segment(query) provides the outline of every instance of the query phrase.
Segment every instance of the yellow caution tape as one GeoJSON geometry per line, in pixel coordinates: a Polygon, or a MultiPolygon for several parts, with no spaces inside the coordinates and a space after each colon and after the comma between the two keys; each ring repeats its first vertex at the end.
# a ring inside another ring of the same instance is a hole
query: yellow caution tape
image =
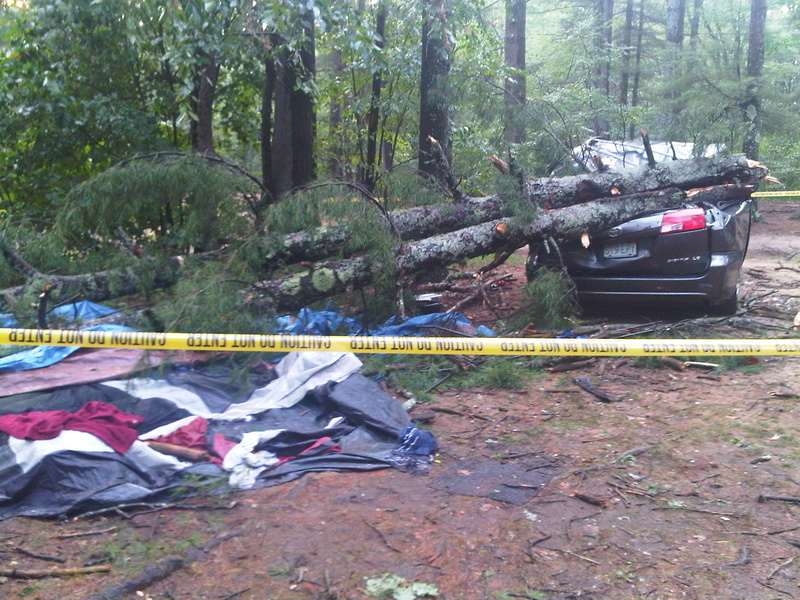
{"type": "Polygon", "coordinates": [[[764,197],[762,198],[773,197],[793,197],[800,196],[800,191],[766,191],[764,192],[756,192],[750,195],[752,197],[757,198],[764,197]]]}
{"type": "Polygon", "coordinates": [[[800,355],[800,339],[588,339],[520,338],[388,337],[188,333],[170,333],[23,329],[0,329],[0,344],[67,346],[78,346],[90,348],[130,348],[164,350],[287,352],[307,350],[362,353],[480,355],[547,355],[614,356],[711,355],[800,355]]]}

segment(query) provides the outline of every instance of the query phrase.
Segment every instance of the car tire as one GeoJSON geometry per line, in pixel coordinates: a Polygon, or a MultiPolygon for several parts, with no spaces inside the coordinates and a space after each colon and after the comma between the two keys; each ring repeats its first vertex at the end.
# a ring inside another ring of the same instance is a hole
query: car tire
{"type": "Polygon", "coordinates": [[[730,316],[735,314],[738,309],[738,293],[734,292],[732,296],[723,301],[712,306],[711,309],[712,314],[719,316],[730,316]]]}

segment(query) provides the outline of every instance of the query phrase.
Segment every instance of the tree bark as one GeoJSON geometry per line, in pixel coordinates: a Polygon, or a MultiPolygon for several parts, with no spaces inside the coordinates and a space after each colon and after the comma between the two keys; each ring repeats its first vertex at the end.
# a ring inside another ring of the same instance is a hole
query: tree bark
{"type": "Polygon", "coordinates": [[[625,19],[623,29],[623,43],[622,66],[620,73],[620,82],[619,91],[620,105],[624,106],[628,105],[630,70],[632,50],[633,19],[634,13],[634,0],[626,0],[625,11],[625,19]]]}
{"type": "Polygon", "coordinates": [[[748,48],[747,71],[748,82],[746,88],[747,97],[742,105],[742,108],[747,125],[743,142],[743,151],[747,157],[753,160],[758,160],[760,148],[760,136],[762,125],[760,82],[764,62],[765,26],[767,11],[767,0],[751,0],[751,11],[749,29],[749,43],[748,48]]]}
{"type": "Polygon", "coordinates": [[[314,143],[316,136],[316,119],[315,102],[311,88],[316,73],[315,19],[313,10],[307,8],[300,16],[300,20],[303,25],[304,40],[299,52],[300,69],[295,69],[296,83],[290,93],[292,118],[291,119],[292,147],[292,187],[298,187],[313,181],[316,169],[314,150],[314,143]]]}
{"type": "MultiPolygon", "coordinates": [[[[528,201],[543,208],[559,208],[594,199],[626,193],[638,193],[670,187],[686,190],[730,183],[747,185],[756,182],[766,176],[767,168],[750,165],[744,157],[739,156],[691,161],[674,161],[659,164],[654,168],[635,168],[617,172],[597,173],[554,179],[545,178],[529,180],[524,183],[528,201]]],[[[392,231],[403,241],[416,240],[509,216],[511,209],[498,195],[478,199],[474,198],[456,204],[450,203],[395,211],[388,213],[392,231]]],[[[264,269],[271,270],[302,261],[315,261],[335,255],[351,237],[347,226],[330,226],[276,237],[265,242],[260,256],[264,269]]]]}
{"type": "MultiPolygon", "coordinates": [[[[387,232],[394,232],[401,241],[415,240],[500,218],[508,213],[508,209],[498,197],[487,197],[454,204],[442,204],[395,211],[388,214],[391,225],[384,223],[387,232]]],[[[265,243],[260,256],[264,269],[272,269],[302,261],[315,261],[335,255],[351,237],[350,229],[346,225],[325,227],[279,236],[265,243]]],[[[355,252],[359,248],[350,248],[355,252]]]]}
{"type": "Polygon", "coordinates": [[[273,193],[273,197],[277,199],[287,193],[293,188],[292,175],[293,152],[292,137],[292,124],[293,112],[291,106],[291,93],[296,84],[295,71],[292,62],[292,58],[288,50],[282,49],[275,63],[274,110],[274,117],[272,135],[272,164],[271,171],[273,176],[272,183],[269,188],[273,193]]]}
{"type": "MultiPolygon", "coordinates": [[[[613,42],[612,27],[614,4],[613,0],[594,0],[595,23],[594,50],[596,54],[594,58],[596,65],[594,87],[602,95],[608,99],[610,92],[610,53],[613,42]]],[[[595,135],[599,137],[606,137],[610,135],[610,128],[608,120],[605,116],[597,115],[594,120],[594,127],[595,135]]]]}
{"type": "MultiPolygon", "coordinates": [[[[665,64],[665,74],[668,80],[680,75],[681,65],[681,51],[683,47],[683,42],[685,26],[685,14],[686,0],[666,0],[666,31],[667,53],[665,64]]],[[[670,87],[664,97],[673,104],[668,109],[667,116],[668,120],[666,125],[667,139],[674,139],[678,136],[676,131],[680,109],[675,102],[680,95],[676,88],[670,87]]]]}
{"type": "Polygon", "coordinates": [[[31,293],[39,293],[47,287],[51,286],[50,299],[55,304],[77,298],[98,302],[102,302],[114,298],[139,293],[150,290],[167,288],[177,283],[183,271],[183,261],[180,256],[166,259],[146,259],[131,267],[71,276],[45,275],[31,279],[25,284],[0,291],[0,310],[7,310],[12,303],[31,293]]]}
{"type": "Polygon", "coordinates": [[[513,73],[506,78],[505,87],[506,122],[504,132],[504,141],[509,144],[516,144],[524,142],[526,138],[526,133],[524,123],[524,107],[526,103],[526,80],[525,76],[526,62],[526,14],[527,0],[506,0],[506,13],[504,47],[505,61],[506,65],[513,73]]]}
{"type": "Polygon", "coordinates": [[[698,44],[700,23],[702,15],[703,5],[703,0],[694,0],[692,15],[690,21],[690,48],[695,49],[698,44]]]}
{"type": "Polygon", "coordinates": [[[270,202],[274,202],[277,198],[278,191],[273,174],[273,102],[275,95],[277,76],[275,60],[268,48],[264,60],[265,73],[262,90],[261,105],[260,111],[261,115],[260,133],[262,180],[264,188],[269,192],[270,202]]]}
{"type": "Polygon", "coordinates": [[[220,67],[213,55],[203,50],[198,50],[197,55],[201,60],[196,77],[195,91],[193,99],[193,106],[196,118],[191,121],[190,128],[190,138],[192,149],[199,153],[213,153],[214,149],[213,134],[213,109],[216,93],[216,88],[220,73],[220,67]]]}
{"type": "MultiPolygon", "coordinates": [[[[370,105],[367,116],[366,156],[364,174],[364,184],[367,190],[373,193],[377,179],[378,155],[378,136],[381,96],[383,85],[383,71],[379,69],[373,74],[370,99],[370,105]]],[[[381,49],[384,47],[384,38],[388,8],[386,2],[380,2],[376,18],[376,46],[381,49]]]]}
{"type": "MultiPolygon", "coordinates": [[[[637,107],[639,100],[639,93],[641,74],[641,62],[643,51],[643,42],[645,7],[644,0],[639,0],[639,11],[637,25],[637,35],[635,48],[634,69],[634,75],[631,93],[631,107],[637,107]]],[[[629,139],[634,139],[635,124],[631,123],[629,127],[629,139]]]]}
{"type": "Polygon", "coordinates": [[[610,196],[616,194],[630,194],[672,187],[688,190],[726,183],[753,183],[765,178],[769,171],[765,167],[748,160],[742,155],[720,156],[704,159],[665,162],[650,168],[646,165],[614,172],[596,173],[552,179],[545,178],[529,180],[525,183],[527,200],[535,204],[547,208],[559,208],[588,200],[610,196]]]}
{"type": "Polygon", "coordinates": [[[441,177],[431,150],[429,137],[438,140],[449,162],[451,158],[451,129],[449,111],[449,82],[451,63],[448,23],[450,14],[449,0],[424,0],[423,6],[422,42],[420,80],[419,150],[418,167],[421,172],[440,181],[441,177]]]}

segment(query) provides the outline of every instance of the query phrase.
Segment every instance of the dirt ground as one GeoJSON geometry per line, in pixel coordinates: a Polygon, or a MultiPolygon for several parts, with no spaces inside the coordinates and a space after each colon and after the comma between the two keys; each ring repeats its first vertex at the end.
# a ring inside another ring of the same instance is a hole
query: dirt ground
{"type": "MultiPolygon", "coordinates": [[[[190,501],[195,508],[216,509],[158,511],[127,518],[114,515],[61,523],[23,519],[0,523],[0,569],[37,569],[78,567],[93,563],[110,567],[110,573],[35,580],[3,579],[0,597],[75,600],[90,598],[172,555],[186,558],[169,576],[122,597],[179,600],[357,600],[373,597],[404,599],[435,597],[447,600],[575,599],[610,600],[766,600],[800,597],[800,357],[748,359],[722,369],[689,368],[678,372],[661,363],[611,358],[594,360],[572,371],[546,373],[522,390],[477,389],[439,392],[434,402],[411,411],[435,416],[425,424],[436,436],[442,449],[430,475],[416,476],[387,469],[368,473],[319,473],[282,486],[190,501]],[[583,377],[619,402],[605,403],[574,385],[574,377],[583,377]],[[16,547],[65,559],[58,566],[14,551],[16,547]],[[382,581],[387,593],[376,591],[382,581]]],[[[742,279],[743,311],[736,318],[659,323],[663,336],[797,337],[791,322],[800,309],[800,220],[789,218],[800,212],[799,204],[761,201],[764,222],[756,223],[742,279]]]]}

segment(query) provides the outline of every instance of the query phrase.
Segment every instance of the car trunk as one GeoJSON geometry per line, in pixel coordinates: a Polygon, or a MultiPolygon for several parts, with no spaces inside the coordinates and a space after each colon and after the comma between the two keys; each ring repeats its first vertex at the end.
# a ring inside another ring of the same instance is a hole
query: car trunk
{"type": "MultiPolygon", "coordinates": [[[[560,253],[572,276],[633,277],[652,278],[675,277],[695,277],[706,273],[712,263],[712,253],[736,251],[743,254],[746,249],[750,220],[749,199],[729,201],[715,205],[687,205],[665,212],[661,211],[636,218],[591,237],[586,248],[579,239],[567,240],[560,245],[560,253]]],[[[546,262],[558,259],[552,254],[543,257],[546,262]]]]}

